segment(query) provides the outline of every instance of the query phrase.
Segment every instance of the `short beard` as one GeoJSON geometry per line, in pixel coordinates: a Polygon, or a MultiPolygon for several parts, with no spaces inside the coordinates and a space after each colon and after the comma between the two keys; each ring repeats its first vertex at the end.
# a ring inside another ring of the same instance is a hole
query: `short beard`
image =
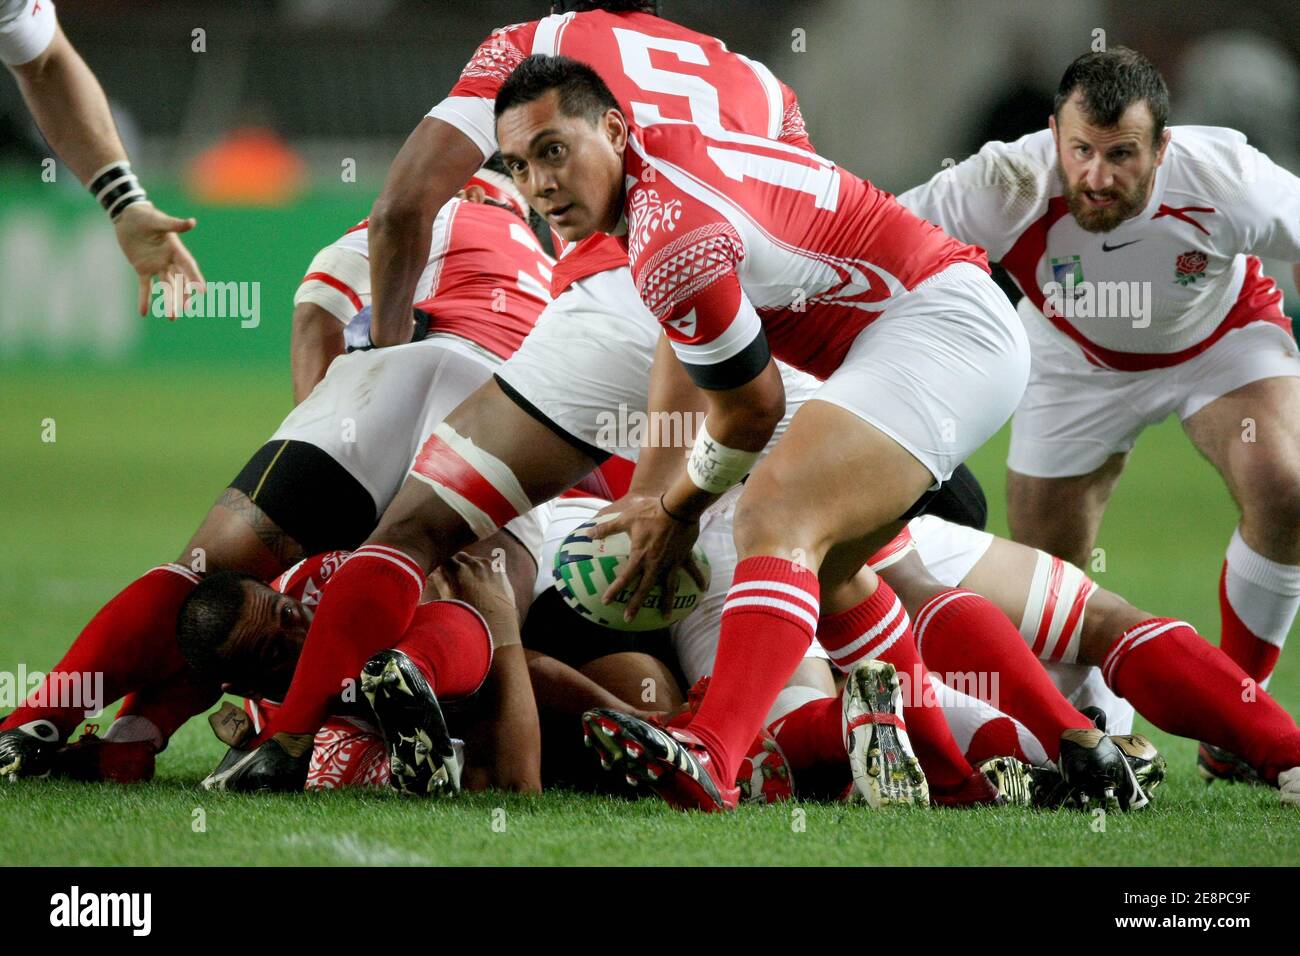
{"type": "Polygon", "coordinates": [[[1081,228],[1092,233],[1107,233],[1142,211],[1148,199],[1151,184],[1157,167],[1153,165],[1149,173],[1127,193],[1113,193],[1116,203],[1110,207],[1098,208],[1087,205],[1083,193],[1087,191],[1082,185],[1077,186],[1070,184],[1058,157],[1057,168],[1063,182],[1067,183],[1067,204],[1070,213],[1081,228]]]}

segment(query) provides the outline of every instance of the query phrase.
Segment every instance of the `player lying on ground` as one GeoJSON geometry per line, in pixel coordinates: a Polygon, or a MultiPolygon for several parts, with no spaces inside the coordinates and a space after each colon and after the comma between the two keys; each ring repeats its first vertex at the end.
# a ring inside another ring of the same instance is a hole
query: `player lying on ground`
{"type": "MultiPolygon", "coordinates": [[[[307,555],[358,546],[392,497],[421,444],[464,397],[480,386],[520,343],[545,304],[550,261],[524,222],[528,211],[506,179],[486,169],[471,179],[465,198],[453,198],[433,223],[434,251],[417,313],[430,334],[400,349],[359,351],[335,359],[328,374],[226,488],[175,563],[155,568],[128,586],[96,614],[37,691],[0,725],[0,774],[41,774],[43,760],[80,724],[85,709],[57,699],[60,675],[103,674],[104,706],[185,668],[173,635],[178,609],[205,572],[236,569],[268,582],[307,555]]],[[[319,320],[341,328],[364,312],[365,247],[366,231],[362,225],[318,255],[299,292],[295,320],[302,320],[305,304],[320,309],[319,320]]],[[[529,593],[540,530],[534,518],[523,516],[496,540],[477,545],[483,555],[500,546],[522,595],[529,593]]],[[[514,682],[527,691],[526,668],[520,651],[498,655],[494,667],[515,672],[514,682]]],[[[536,724],[526,692],[518,701],[521,729],[536,724]]],[[[134,731],[161,745],[157,732],[141,722],[134,731]]],[[[211,684],[194,692],[208,695],[200,709],[216,698],[219,689],[211,684]]],[[[138,702],[129,695],[124,709],[127,716],[138,702]]]]}
{"type": "MultiPolygon", "coordinates": [[[[1092,554],[1103,515],[1134,443],[1145,428],[1177,413],[1189,438],[1221,474],[1242,515],[1228,547],[1219,585],[1222,650],[1265,687],[1300,606],[1300,358],[1277,284],[1262,272],[1259,256],[1290,262],[1300,284],[1300,180],[1246,143],[1242,133],[1226,128],[1166,125],[1170,99],[1163,79],[1149,60],[1126,48],[1080,56],[1064,73],[1048,128],[1010,143],[989,142],[974,156],[898,197],[903,205],[964,241],[978,244],[1005,267],[1024,294],[1019,310],[1031,340],[1033,359],[1028,389],[1013,418],[1008,467],[1008,513],[1014,538],[1085,567],[1092,554]]],[[[1231,770],[1231,762],[1202,747],[1200,762],[1207,773],[1231,770]]]]}
{"type": "Polygon", "coordinates": [[[1102,710],[1109,733],[1127,733],[1133,709],[1165,732],[1205,741],[1244,757],[1248,775],[1281,789],[1283,803],[1300,804],[1300,733],[1293,718],[1222,650],[1209,644],[1186,622],[1152,615],[1091,581],[1080,570],[1042,551],[924,515],[908,526],[914,541],[894,567],[884,571],[917,621],[917,640],[927,662],[938,672],[985,669],[1000,673],[1003,707],[1036,730],[1048,716],[1023,709],[1033,704],[1006,682],[1020,669],[987,657],[983,635],[1002,624],[978,611],[980,594],[1018,625],[1025,645],[1047,665],[1055,680],[1076,707],[1102,710]]]}
{"type": "MultiPolygon", "coordinates": [[[[420,605],[409,629],[393,649],[378,654],[332,703],[330,718],[315,740],[306,787],[322,789],[353,784],[386,785],[390,779],[390,741],[397,788],[411,793],[447,793],[466,788],[495,786],[536,789],[538,749],[518,736],[514,722],[499,720],[508,687],[495,686],[489,672],[493,654],[519,645],[518,616],[509,577],[493,569],[494,560],[461,554],[431,576],[429,592],[435,598],[420,605]],[[465,767],[460,747],[455,749],[439,703],[475,696],[472,707],[460,715],[474,743],[467,751],[474,762],[465,767]]],[[[273,714],[288,685],[320,593],[347,554],[332,552],[303,560],[268,585],[251,575],[226,571],[210,575],[189,594],[181,608],[176,637],[191,670],[158,681],[142,694],[129,715],[119,716],[103,738],[85,735],[53,756],[51,775],[131,783],[152,778],[157,747],[147,740],[122,741],[131,722],[147,721],[165,742],[186,721],[206,709],[210,702],[193,696],[191,674],[246,698],[244,710],[227,703],[209,718],[220,740],[234,747],[273,714]]]]}
{"type": "MultiPolygon", "coordinates": [[[[1009,756],[1047,766],[1060,758],[1061,737],[1094,726],[1093,719],[1067,703],[1004,614],[976,594],[949,592],[965,598],[965,613],[938,615],[932,638],[943,647],[946,673],[960,679],[977,674],[998,675],[992,703],[1034,725],[1017,736],[1016,722],[989,705],[922,675],[930,672],[924,661],[893,679],[896,653],[886,640],[843,663],[841,671],[849,676],[841,696],[831,675],[825,651],[815,642],[763,721],[777,735],[793,768],[854,770],[838,784],[872,806],[901,802],[926,802],[923,793],[909,794],[905,781],[871,772],[870,750],[880,748],[885,766],[903,766],[914,744],[926,774],[964,773],[970,781],[957,792],[936,792],[933,803],[948,806],[1027,801],[1031,790],[1029,766],[1005,760],[997,776],[1001,789],[975,767],[980,761],[1009,756]],[[888,666],[883,679],[892,689],[882,707],[871,692],[888,666]],[[941,711],[946,720],[913,720],[922,707],[941,711]],[[940,734],[928,741],[913,726],[923,727],[925,735],[940,734]],[[897,714],[889,699],[898,690],[897,714]],[[904,732],[896,741],[892,725],[904,732]]],[[[703,515],[699,543],[709,558],[712,580],[695,610],[671,626],[667,643],[594,625],[556,620],[549,568],[562,540],[605,504],[597,499],[557,501],[546,531],[538,593],[523,635],[528,650],[544,650],[568,664],[584,665],[597,648],[614,648],[626,641],[680,671],[683,686],[694,687],[713,671],[723,610],[737,560],[732,531],[738,489],[733,489],[703,515]]],[[[914,593],[934,580],[900,559],[912,545],[906,535],[871,559],[891,584],[914,593]]],[[[647,678],[658,688],[661,675],[628,673],[631,661],[621,669],[618,685],[625,697],[647,678]]],[[[1131,783],[1119,801],[1124,806],[1145,803],[1140,787],[1131,783]]],[[[924,526],[930,536],[942,536],[949,523],[936,518],[924,526]]],[[[615,662],[606,660],[593,677],[609,682],[615,662]]],[[[555,700],[562,695],[539,687],[533,660],[534,685],[542,699],[555,700]]],[[[597,579],[602,572],[593,566],[587,573],[597,579]]],[[[740,779],[751,775],[742,761],[740,779]]],[[[569,693],[570,709],[580,695],[569,693]]],[[[980,693],[990,693],[987,678],[980,693]]]]}
{"type": "MultiPolygon", "coordinates": [[[[1300,802],[1300,733],[1293,719],[1220,650],[1205,643],[1186,622],[1156,617],[1095,584],[1079,570],[1043,552],[929,515],[912,520],[906,533],[874,558],[871,565],[893,586],[917,622],[917,637],[928,665],[939,675],[955,675],[968,688],[972,674],[998,678],[992,702],[1006,714],[959,694],[941,693],[940,701],[956,739],[972,764],[1005,753],[1040,765],[1056,757],[1050,746],[1063,729],[1076,726],[1080,710],[1105,716],[1102,725],[1111,734],[1128,735],[1134,708],[1163,730],[1249,755],[1249,773],[1280,789],[1284,804],[1300,802]],[[1044,677],[1033,656],[1038,655],[1069,702],[1042,686],[1044,677]]],[[[843,759],[844,742],[839,702],[815,690],[819,683],[808,659],[799,670],[804,679],[783,690],[767,719],[793,770],[843,759]]],[[[691,683],[709,671],[690,664],[704,660],[709,668],[717,645],[717,579],[697,611],[672,627],[672,645],[691,683]]],[[[598,502],[558,502],[543,551],[542,568],[550,565],[557,537],[587,518],[598,502]]],[[[726,522],[705,522],[701,539],[721,580],[727,577],[726,522]]],[[[571,663],[581,664],[595,638],[586,632],[579,647],[565,648],[562,629],[541,646],[571,663]]],[[[631,668],[616,679],[627,700],[645,678],[662,681],[653,669],[639,673],[631,668]]],[[[664,659],[660,643],[645,640],[637,644],[664,659]]],[[[1060,801],[1065,795],[1053,784],[1042,797],[1060,801]]],[[[608,682],[612,660],[592,676],[608,682]]],[[[525,627],[525,644],[546,615],[525,627]]],[[[612,641],[635,637],[604,629],[612,641]]],[[[1045,788],[1040,776],[1033,789],[1045,788]]]]}

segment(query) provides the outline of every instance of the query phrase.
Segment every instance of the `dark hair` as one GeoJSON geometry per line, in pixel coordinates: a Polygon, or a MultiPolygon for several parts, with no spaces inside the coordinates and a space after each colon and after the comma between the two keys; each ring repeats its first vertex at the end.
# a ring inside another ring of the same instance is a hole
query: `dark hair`
{"type": "Polygon", "coordinates": [[[598,73],[585,63],[563,56],[539,55],[528,56],[512,73],[499,90],[495,103],[495,117],[499,118],[508,109],[538,100],[553,89],[558,90],[560,110],[567,116],[582,118],[595,125],[611,109],[621,110],[620,105],[598,73]]]}
{"type": "Polygon", "coordinates": [[[1088,122],[1096,126],[1107,127],[1116,125],[1130,105],[1145,100],[1153,117],[1152,141],[1158,143],[1167,123],[1169,108],[1168,90],[1162,75],[1148,59],[1132,49],[1118,46],[1106,51],[1089,53],[1079,57],[1070,64],[1061,80],[1054,102],[1053,113],[1058,119],[1063,106],[1076,91],[1081,92],[1083,111],[1088,122]]]}
{"type": "Polygon", "coordinates": [[[228,677],[220,672],[223,664],[220,653],[242,614],[247,596],[245,585],[249,581],[260,583],[259,579],[251,575],[233,571],[217,571],[208,576],[193,589],[183,602],[178,615],[176,632],[179,647],[190,666],[202,675],[215,678],[228,677]]]}
{"type": "Polygon", "coordinates": [[[483,164],[481,168],[485,168],[509,178],[510,173],[504,162],[501,152],[497,151],[492,154],[483,164]]]}
{"type": "Polygon", "coordinates": [[[554,13],[599,11],[614,12],[640,12],[659,15],[659,0],[552,0],[551,9],[554,13]]]}

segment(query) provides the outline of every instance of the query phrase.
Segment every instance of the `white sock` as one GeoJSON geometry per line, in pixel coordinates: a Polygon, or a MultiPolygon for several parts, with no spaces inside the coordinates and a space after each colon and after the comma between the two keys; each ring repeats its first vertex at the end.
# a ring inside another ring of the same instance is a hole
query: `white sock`
{"type": "Polygon", "coordinates": [[[1228,601],[1237,617],[1256,639],[1282,649],[1300,607],[1300,566],[1288,565],[1273,561],[1261,555],[1246,544],[1238,528],[1234,532],[1227,550],[1227,567],[1225,586],[1228,601]]]}

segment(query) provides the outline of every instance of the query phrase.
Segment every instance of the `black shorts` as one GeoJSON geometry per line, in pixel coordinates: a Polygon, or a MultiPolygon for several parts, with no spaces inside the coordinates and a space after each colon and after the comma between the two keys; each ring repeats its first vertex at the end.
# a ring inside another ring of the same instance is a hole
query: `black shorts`
{"type": "Polygon", "coordinates": [[[316,446],[298,440],[275,440],[264,445],[228,485],[242,492],[287,535],[295,540],[308,555],[335,550],[353,550],[367,539],[378,522],[377,506],[368,491],[341,465],[316,446]]]}

